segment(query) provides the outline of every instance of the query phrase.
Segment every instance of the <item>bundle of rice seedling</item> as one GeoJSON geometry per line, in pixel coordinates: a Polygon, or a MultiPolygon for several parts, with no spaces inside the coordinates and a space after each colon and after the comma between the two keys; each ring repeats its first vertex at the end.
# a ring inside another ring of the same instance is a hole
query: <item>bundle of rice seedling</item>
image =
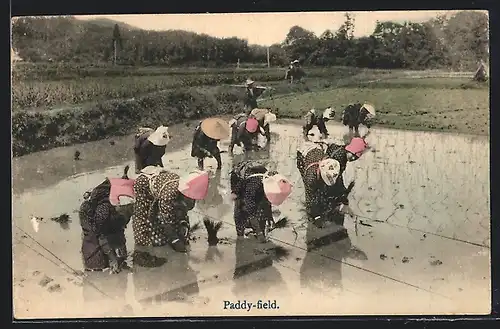
{"type": "Polygon", "coordinates": [[[123,176],[122,174],[122,179],[129,179],[128,175],[129,167],[131,166],[127,165],[126,165],[124,169],[123,176]]]}
{"type": "Polygon", "coordinates": [[[210,218],[204,218],[203,222],[207,231],[208,235],[208,242],[209,246],[214,246],[218,244],[219,240],[217,236],[218,231],[220,230],[223,224],[224,223],[220,221],[218,222],[213,222],[215,221],[208,219],[210,218]]]}
{"type": "Polygon", "coordinates": [[[280,219],[276,222],[274,224],[273,229],[278,229],[285,228],[289,226],[289,222],[287,217],[286,216],[280,219]]]}

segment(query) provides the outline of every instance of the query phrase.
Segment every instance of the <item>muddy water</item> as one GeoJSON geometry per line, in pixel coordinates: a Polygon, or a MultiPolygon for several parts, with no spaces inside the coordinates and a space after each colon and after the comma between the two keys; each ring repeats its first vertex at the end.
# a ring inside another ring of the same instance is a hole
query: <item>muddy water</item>
{"type": "MultiPolygon", "coordinates": [[[[236,245],[231,205],[227,197],[228,175],[232,162],[243,158],[238,149],[233,158],[223,154],[224,166],[219,176],[213,176],[210,195],[189,215],[193,224],[206,216],[225,222],[219,237],[228,239],[216,248],[208,248],[204,228],[194,233],[197,237],[188,256],[174,253],[167,247],[147,251],[168,261],[158,268],[135,267],[132,272],[113,276],[93,273],[84,278],[72,272],[81,269],[80,242],[81,231],[76,213],[84,192],[101,182],[105,176],[120,176],[124,164],[130,164],[133,172],[131,137],[99,142],[52,150],[13,159],[14,199],[13,209],[15,308],[17,317],[162,316],[328,314],[373,314],[487,313],[490,299],[489,213],[489,147],[487,139],[480,137],[374,129],[367,139],[374,149],[359,160],[348,165],[345,181],[355,180],[356,184],[351,197],[351,206],[364,225],[355,226],[353,220],[346,220],[349,237],[336,242],[330,247],[307,253],[304,240],[306,229],[301,211],[303,196],[303,188],[295,164],[295,153],[301,142],[300,127],[288,122],[272,125],[273,141],[269,152],[255,153],[252,157],[261,159],[290,178],[295,184],[293,195],[279,210],[290,219],[291,227],[272,233],[273,241],[290,250],[288,258],[270,263],[266,256],[254,251],[259,248],[251,239],[236,245]],[[236,301],[243,295],[249,301],[276,300],[280,309],[225,310],[223,300],[236,301]],[[49,219],[62,213],[70,214],[72,222],[65,228],[49,219]],[[252,267],[247,275],[233,280],[234,270],[248,264],[252,267]],[[31,215],[43,217],[38,233],[34,232],[29,219],[31,215]],[[81,161],[71,159],[76,148],[82,152],[81,161]],[[53,280],[45,286],[40,285],[44,275],[53,280]],[[403,296],[407,302],[403,306],[398,302],[403,296]],[[358,252],[346,252],[353,245],[358,252]],[[310,300],[318,301],[317,305],[311,305],[310,300]]],[[[178,141],[163,158],[165,167],[180,173],[196,168],[196,160],[189,157],[191,147],[178,141]]],[[[333,141],[342,142],[345,128],[331,124],[329,128],[333,141]]],[[[189,129],[184,126],[172,127],[184,141],[191,139],[189,129]]],[[[129,251],[134,250],[132,231],[129,227],[127,233],[129,251]]],[[[215,161],[207,160],[208,169],[215,169],[215,161]]]]}

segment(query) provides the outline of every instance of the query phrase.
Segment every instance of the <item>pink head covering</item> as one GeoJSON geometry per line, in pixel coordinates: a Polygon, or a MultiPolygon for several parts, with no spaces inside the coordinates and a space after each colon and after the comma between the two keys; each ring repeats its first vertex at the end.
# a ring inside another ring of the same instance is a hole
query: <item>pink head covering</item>
{"type": "Polygon", "coordinates": [[[264,191],[266,197],[272,205],[277,206],[281,205],[288,197],[291,193],[292,189],[291,183],[283,176],[279,174],[275,174],[277,175],[269,176],[265,175],[263,179],[263,183],[264,191]]]}
{"type": "Polygon", "coordinates": [[[110,191],[110,196],[109,198],[112,205],[116,206],[120,204],[119,198],[122,196],[130,197],[131,198],[135,198],[135,195],[133,187],[136,180],[131,179],[113,178],[108,178],[111,186],[110,191]]]}
{"type": "Polygon", "coordinates": [[[251,133],[255,133],[257,130],[259,125],[257,120],[254,118],[248,118],[245,126],[247,131],[251,133]]]}
{"type": "Polygon", "coordinates": [[[346,150],[354,154],[359,157],[361,156],[368,146],[366,142],[363,138],[358,137],[354,137],[356,138],[353,138],[350,144],[345,147],[346,150]]]}
{"type": "Polygon", "coordinates": [[[184,177],[179,180],[179,185],[178,190],[185,196],[191,199],[196,200],[202,200],[207,196],[208,192],[209,180],[209,176],[208,172],[202,171],[196,171],[184,177]]]}

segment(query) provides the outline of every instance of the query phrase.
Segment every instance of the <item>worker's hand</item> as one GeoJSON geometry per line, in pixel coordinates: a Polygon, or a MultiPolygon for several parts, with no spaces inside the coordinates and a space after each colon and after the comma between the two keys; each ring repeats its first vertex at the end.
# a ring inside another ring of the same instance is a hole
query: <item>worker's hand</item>
{"type": "Polygon", "coordinates": [[[233,200],[233,201],[237,199],[237,195],[235,193],[231,193],[230,195],[230,199],[233,200]]]}
{"type": "Polygon", "coordinates": [[[341,208],[341,213],[346,214],[352,217],[356,216],[355,215],[351,208],[347,205],[343,205],[341,208]]]}
{"type": "Polygon", "coordinates": [[[110,257],[109,264],[110,269],[110,273],[113,274],[119,273],[121,269],[120,268],[118,261],[116,257],[110,257]]]}

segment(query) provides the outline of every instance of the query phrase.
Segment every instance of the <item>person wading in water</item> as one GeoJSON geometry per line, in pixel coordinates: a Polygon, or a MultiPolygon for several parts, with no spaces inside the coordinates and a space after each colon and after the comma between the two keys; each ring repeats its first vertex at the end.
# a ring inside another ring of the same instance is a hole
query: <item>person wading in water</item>
{"type": "Polygon", "coordinates": [[[136,136],[134,148],[136,172],[137,174],[144,168],[148,166],[156,166],[163,167],[162,158],[165,153],[166,146],[170,141],[171,137],[166,126],[161,126],[154,130],[147,128],[141,128],[136,136]]]}
{"type": "Polygon", "coordinates": [[[250,79],[247,79],[246,84],[245,82],[246,88],[244,103],[244,106],[246,110],[246,114],[249,115],[252,110],[258,107],[257,102],[257,98],[261,96],[262,94],[266,89],[262,87],[256,87],[254,81],[250,79]]]}
{"type": "Polygon", "coordinates": [[[134,188],[136,199],[132,224],[136,245],[157,247],[169,244],[175,251],[186,252],[189,241],[190,228],[188,212],[194,208],[196,200],[201,200],[205,198],[208,192],[209,176],[207,172],[197,171],[183,177],[159,167],[150,166],[143,169],[135,181],[134,188]]]}
{"type": "Polygon", "coordinates": [[[268,171],[267,168],[258,162],[250,160],[245,160],[234,166],[230,174],[230,179],[231,197],[234,201],[234,219],[238,238],[244,238],[244,232],[245,228],[252,228],[256,234],[259,242],[267,242],[265,234],[267,224],[274,222],[272,212],[272,206],[279,206],[287,199],[292,190],[292,186],[285,177],[275,172],[268,171]]]}
{"type": "Polygon", "coordinates": [[[315,110],[317,109],[312,109],[304,116],[303,135],[304,139],[308,142],[308,136],[311,129],[316,125],[323,139],[327,138],[329,134],[326,126],[326,122],[333,119],[335,115],[335,111],[331,106],[322,112],[315,110]]]}
{"type": "Polygon", "coordinates": [[[198,170],[204,170],[204,158],[214,158],[217,162],[217,168],[219,171],[222,167],[221,152],[217,144],[222,139],[229,137],[230,131],[229,125],[223,120],[216,118],[209,118],[204,120],[196,127],[192,143],[191,156],[198,158],[198,170]]]}
{"type": "Polygon", "coordinates": [[[133,186],[134,181],[127,178],[128,165],[121,179],[113,178],[108,178],[91,191],[84,194],[84,200],[79,209],[79,217],[82,230],[82,245],[81,249],[84,267],[88,271],[101,271],[107,268],[111,269],[111,273],[117,273],[127,266],[126,261],[127,253],[125,233],[125,229],[131,218],[133,204],[122,204],[120,197],[125,197],[134,198],[133,186]]]}
{"type": "Polygon", "coordinates": [[[376,116],[376,112],[374,106],[370,104],[366,103],[363,104],[359,103],[349,105],[343,110],[342,117],[342,121],[343,125],[348,126],[350,135],[354,133],[354,137],[359,137],[359,125],[364,125],[368,128],[372,127],[371,126],[371,120],[376,116]]]}

